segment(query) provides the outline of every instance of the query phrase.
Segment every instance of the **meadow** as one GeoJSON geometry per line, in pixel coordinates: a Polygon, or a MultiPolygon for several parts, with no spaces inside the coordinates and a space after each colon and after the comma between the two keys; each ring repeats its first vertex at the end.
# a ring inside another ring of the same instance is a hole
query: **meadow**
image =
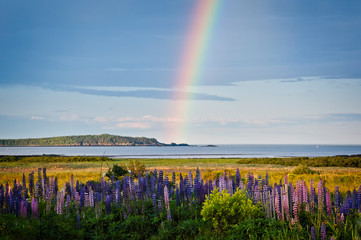
{"type": "Polygon", "coordinates": [[[360,239],[361,229],[360,211],[361,207],[361,169],[345,167],[323,167],[289,166],[270,164],[239,164],[240,159],[104,159],[92,161],[70,161],[71,157],[66,161],[45,161],[37,162],[32,159],[0,163],[0,232],[4,239],[30,239],[34,238],[53,239],[75,238],[82,239],[271,239],[360,239]],[[136,161],[146,167],[146,171],[127,174],[119,178],[104,176],[113,165],[126,167],[136,161]]]}
{"type": "MultiPolygon", "coordinates": [[[[323,179],[326,187],[334,189],[336,185],[339,186],[341,192],[344,193],[350,189],[357,188],[359,183],[361,183],[361,168],[351,167],[340,167],[336,166],[330,167],[309,167],[316,172],[313,174],[293,174],[294,169],[296,169],[299,162],[290,166],[276,164],[274,159],[260,159],[218,158],[196,158],[178,159],[171,158],[167,159],[138,159],[146,166],[149,171],[156,169],[162,169],[166,175],[176,171],[178,178],[180,173],[186,174],[190,171],[195,172],[198,167],[204,179],[211,179],[219,175],[225,171],[235,174],[237,168],[244,177],[248,172],[253,172],[263,177],[268,173],[270,179],[270,183],[274,184],[280,181],[287,172],[291,181],[296,181],[302,179],[308,181],[311,179],[323,179]],[[271,162],[274,164],[266,164],[267,160],[271,162]]],[[[46,168],[50,175],[58,178],[59,184],[64,184],[72,174],[75,178],[80,179],[84,182],[94,180],[99,180],[108,169],[115,164],[122,165],[127,165],[132,159],[112,159],[100,157],[68,157],[48,156],[38,156],[36,157],[26,157],[17,161],[4,161],[0,162],[0,184],[7,182],[12,182],[16,179],[21,179],[23,173],[28,174],[41,168],[46,168]]],[[[299,158],[291,158],[297,162],[299,158]]]]}

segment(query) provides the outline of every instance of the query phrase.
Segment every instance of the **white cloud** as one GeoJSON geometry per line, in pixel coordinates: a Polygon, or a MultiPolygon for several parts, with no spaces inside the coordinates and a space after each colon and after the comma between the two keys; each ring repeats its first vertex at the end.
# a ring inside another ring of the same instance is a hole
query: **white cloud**
{"type": "Polygon", "coordinates": [[[31,120],[44,120],[44,117],[40,116],[31,116],[31,120]]]}
{"type": "Polygon", "coordinates": [[[147,129],[151,128],[150,124],[139,122],[127,122],[125,123],[120,123],[116,124],[116,127],[119,128],[130,128],[143,129],[147,129]]]}

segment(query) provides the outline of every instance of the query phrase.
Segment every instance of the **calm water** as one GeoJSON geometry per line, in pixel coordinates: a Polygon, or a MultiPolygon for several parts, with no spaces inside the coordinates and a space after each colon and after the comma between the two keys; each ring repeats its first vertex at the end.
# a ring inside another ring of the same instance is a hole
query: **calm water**
{"type": "Polygon", "coordinates": [[[0,155],[34,155],[53,154],[69,156],[103,156],[118,158],[211,158],[230,158],[235,157],[239,158],[258,157],[278,157],[301,156],[324,156],[347,155],[361,154],[361,145],[278,145],[219,145],[216,147],[194,146],[186,147],[138,147],[128,146],[120,147],[116,146],[104,147],[23,147],[0,147],[0,155]]]}

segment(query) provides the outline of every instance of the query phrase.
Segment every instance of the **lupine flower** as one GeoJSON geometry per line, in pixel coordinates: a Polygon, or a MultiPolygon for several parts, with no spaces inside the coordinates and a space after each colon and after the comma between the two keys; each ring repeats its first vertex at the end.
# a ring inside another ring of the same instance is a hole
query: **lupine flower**
{"type": "Polygon", "coordinates": [[[277,216],[279,220],[283,219],[282,213],[281,212],[280,201],[280,197],[278,193],[278,191],[276,191],[275,200],[275,208],[277,215],[277,216]]]}
{"type": "Polygon", "coordinates": [[[316,231],[313,225],[311,228],[311,240],[316,240],[316,231]]]}
{"type": "Polygon", "coordinates": [[[358,201],[357,199],[358,205],[358,210],[361,211],[361,185],[358,190],[358,201]]]}
{"type": "Polygon", "coordinates": [[[344,222],[344,215],[345,214],[341,213],[340,220],[342,222],[344,222]]]}
{"type": "Polygon", "coordinates": [[[110,214],[111,212],[111,207],[112,197],[111,195],[107,195],[106,197],[106,201],[105,202],[107,214],[110,214]]]}
{"type": "Polygon", "coordinates": [[[353,190],[352,199],[352,208],[354,209],[358,209],[358,201],[357,203],[358,199],[358,191],[357,193],[356,189],[353,190]]]}
{"type": "Polygon", "coordinates": [[[158,201],[158,211],[161,212],[162,210],[162,204],[160,198],[158,201]]]}
{"type": "Polygon", "coordinates": [[[31,196],[33,196],[34,190],[34,172],[31,172],[29,175],[29,191],[31,196]]]}
{"type": "Polygon", "coordinates": [[[284,184],[288,184],[288,175],[289,174],[285,173],[284,182],[284,184]]]}
{"type": "Polygon", "coordinates": [[[169,195],[167,185],[165,185],[164,190],[164,197],[165,205],[167,212],[167,218],[170,223],[171,221],[171,216],[169,204],[169,198],[168,193],[169,195]]]}
{"type": "Polygon", "coordinates": [[[32,215],[34,218],[38,218],[38,205],[37,200],[33,198],[31,204],[32,215]]]}
{"type": "Polygon", "coordinates": [[[180,206],[180,192],[178,187],[176,190],[176,205],[179,206],[180,206]]]}
{"type": "Polygon", "coordinates": [[[80,230],[81,228],[81,218],[78,212],[77,217],[77,230],[80,230]]]}
{"type": "Polygon", "coordinates": [[[332,215],[332,211],[331,200],[330,193],[327,189],[326,196],[326,201],[327,215],[330,216],[332,215]]]}
{"type": "Polygon", "coordinates": [[[340,203],[339,198],[339,187],[337,186],[335,186],[335,199],[334,197],[335,201],[335,207],[339,207],[340,203]]]}
{"type": "Polygon", "coordinates": [[[319,211],[321,211],[322,213],[323,209],[323,198],[324,192],[323,194],[324,188],[323,190],[322,180],[320,180],[318,184],[318,207],[319,211]]]}
{"type": "Polygon", "coordinates": [[[27,217],[27,200],[23,200],[21,201],[20,210],[20,215],[25,218],[27,217]]]}
{"type": "Polygon", "coordinates": [[[293,214],[294,218],[293,218],[295,223],[299,222],[298,211],[298,207],[297,202],[294,202],[293,207],[293,214]]]}
{"type": "Polygon", "coordinates": [[[157,204],[156,195],[154,192],[152,195],[152,202],[154,209],[154,214],[156,214],[157,208],[157,204]]]}
{"type": "Polygon", "coordinates": [[[254,196],[253,200],[254,198],[254,203],[258,203],[260,199],[260,193],[258,184],[258,180],[256,178],[254,186],[254,196]]]}
{"type": "Polygon", "coordinates": [[[321,240],[326,240],[326,227],[324,223],[322,223],[321,228],[321,240]]]}
{"type": "Polygon", "coordinates": [[[175,172],[172,172],[172,182],[174,186],[176,182],[176,177],[175,172]]]}

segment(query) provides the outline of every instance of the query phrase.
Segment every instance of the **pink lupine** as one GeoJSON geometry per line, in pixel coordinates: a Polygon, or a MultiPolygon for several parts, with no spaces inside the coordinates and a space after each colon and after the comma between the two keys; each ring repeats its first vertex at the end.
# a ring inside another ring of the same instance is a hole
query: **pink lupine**
{"type": "Polygon", "coordinates": [[[298,206],[296,202],[294,202],[293,207],[293,214],[294,218],[293,218],[295,223],[299,222],[298,213],[298,206]]]}
{"type": "Polygon", "coordinates": [[[167,218],[170,223],[171,221],[171,216],[169,204],[169,198],[168,193],[169,195],[167,185],[165,185],[164,190],[164,197],[165,205],[167,212],[167,218]]]}

